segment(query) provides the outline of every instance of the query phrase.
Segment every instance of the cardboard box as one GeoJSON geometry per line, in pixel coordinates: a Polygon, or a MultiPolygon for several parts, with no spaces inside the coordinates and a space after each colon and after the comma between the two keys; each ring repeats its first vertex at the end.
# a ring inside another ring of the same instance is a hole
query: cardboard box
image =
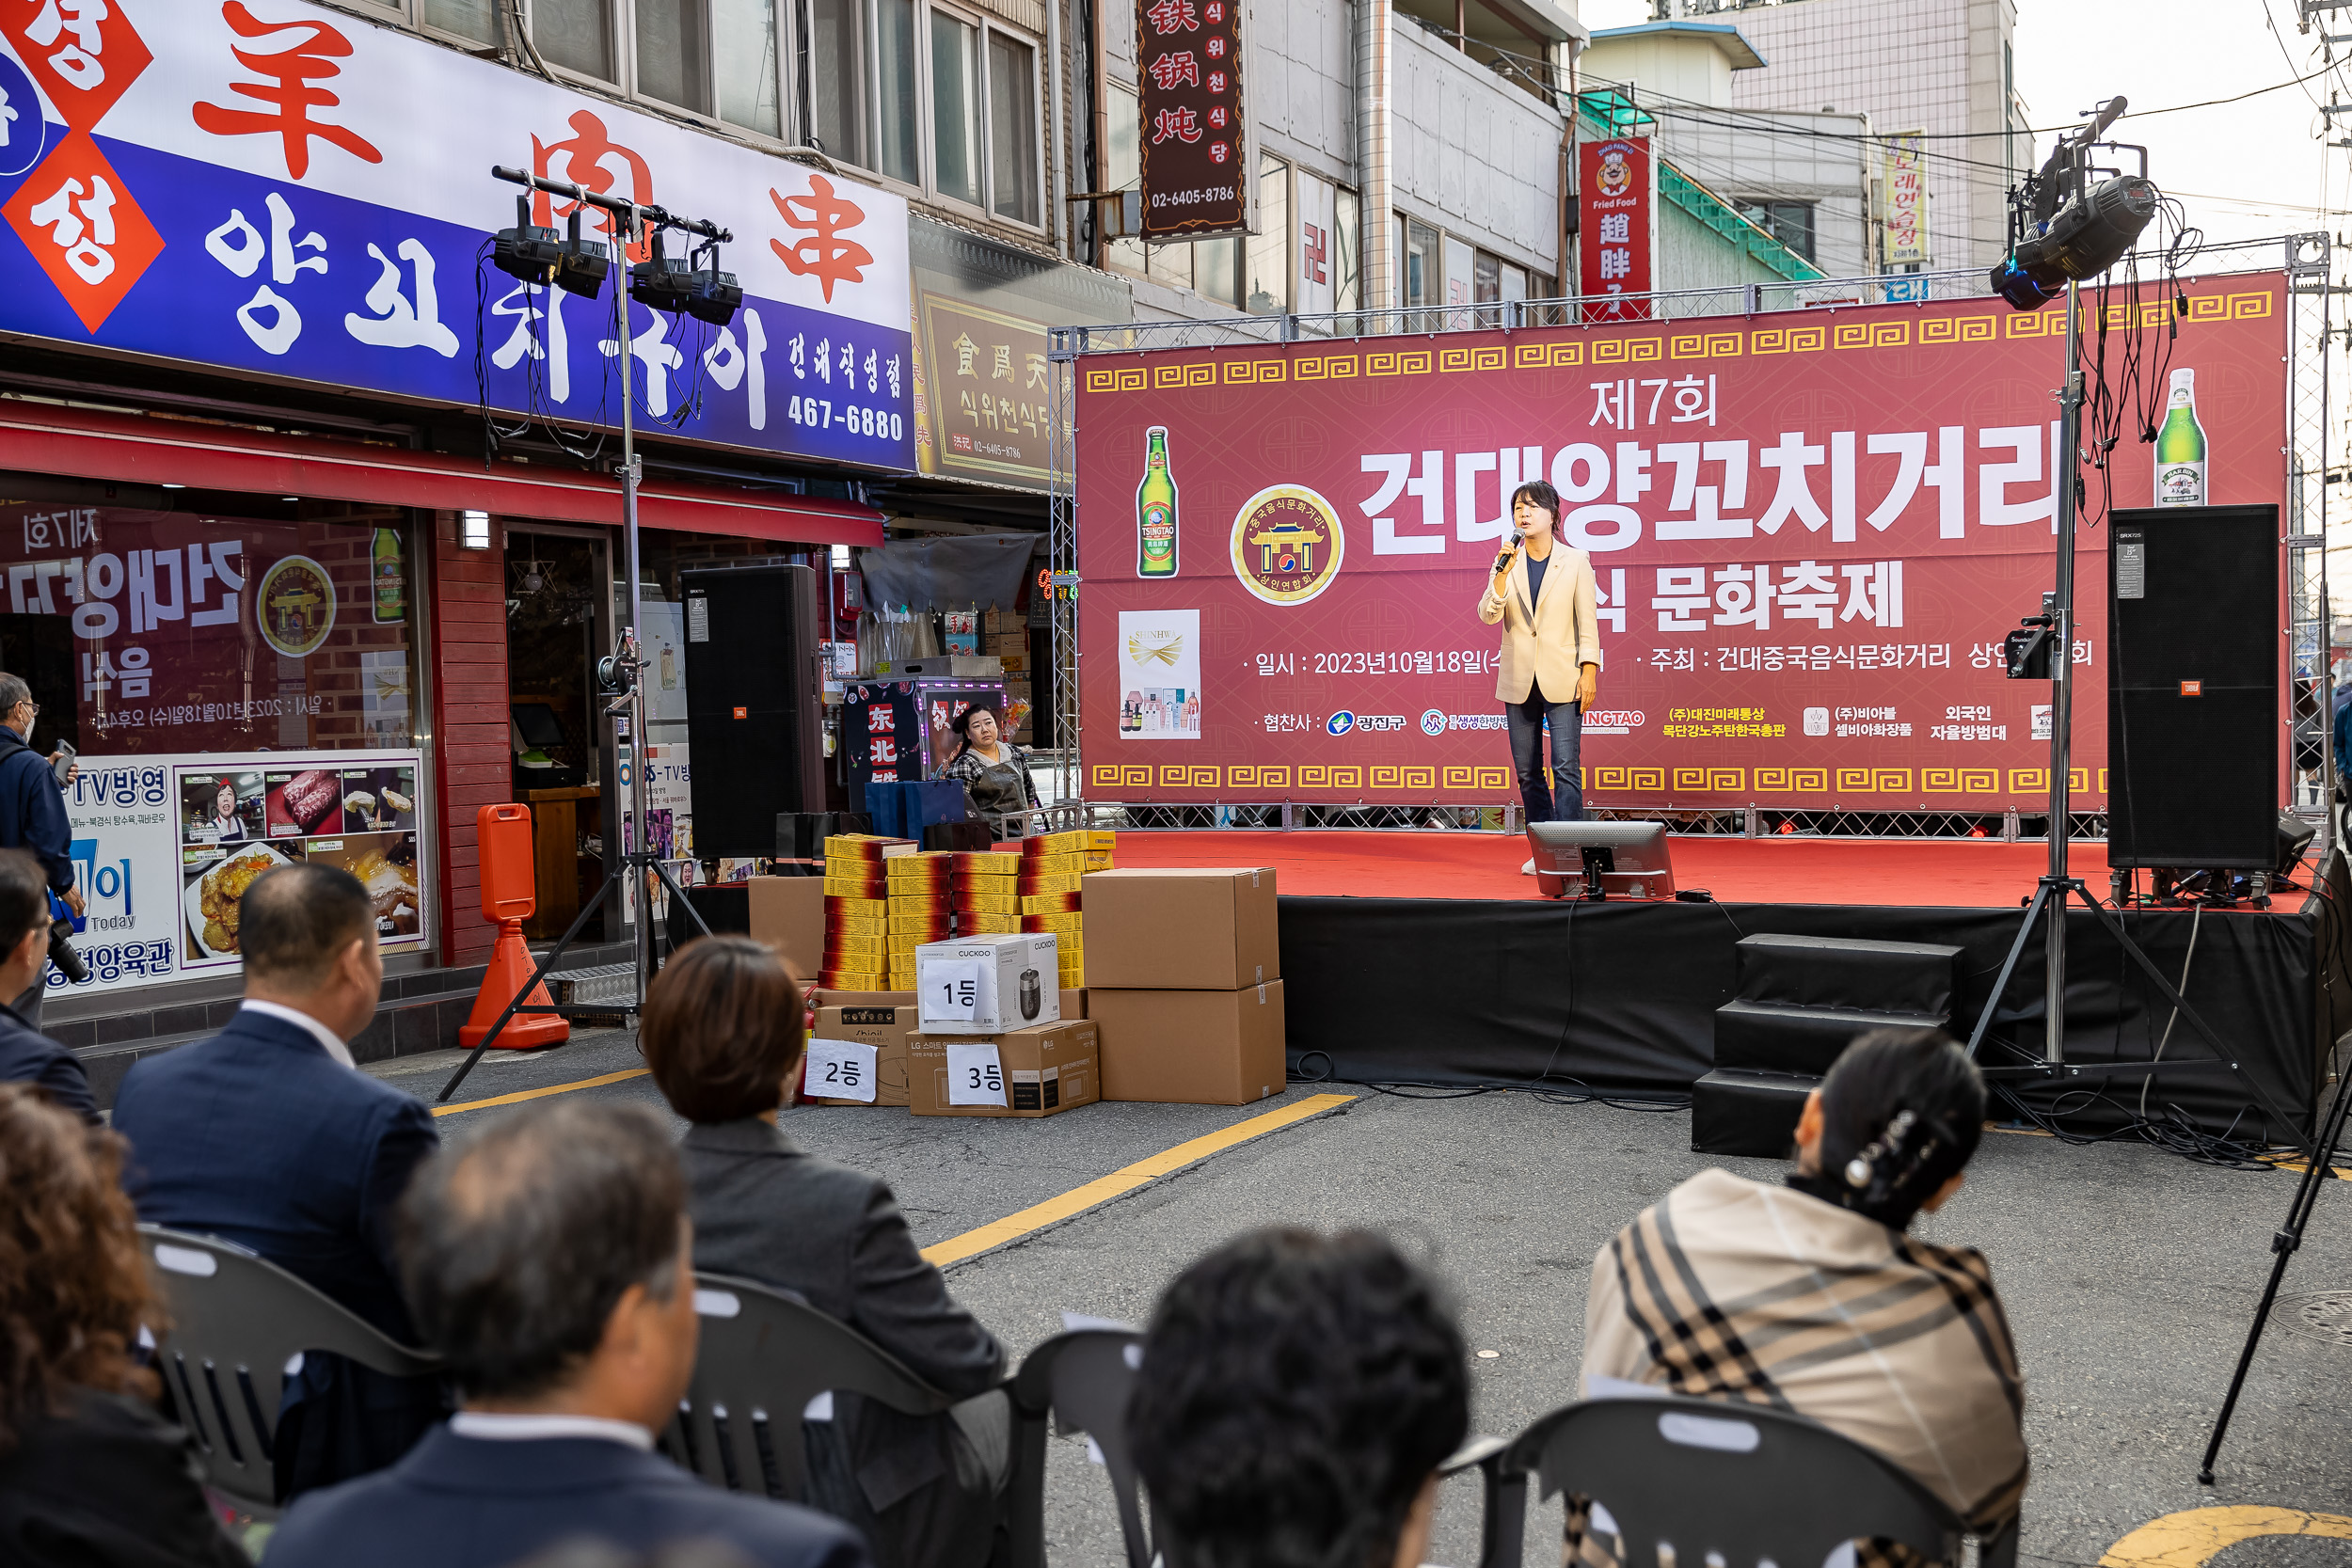
{"type": "Polygon", "coordinates": [[[1111,990],[1089,984],[1086,992],[1089,1019],[1102,1029],[1103,1096],[1104,1100],[1238,1105],[1281,1094],[1287,1082],[1283,985],[1277,979],[1232,992],[1191,990],[1111,990]]]}
{"type": "Polygon", "coordinates": [[[1081,988],[1065,987],[1060,990],[1060,1004],[1062,1018],[1065,1022],[1087,1019],[1086,991],[1081,988]]]}
{"type": "Polygon", "coordinates": [[[829,835],[823,842],[823,855],[829,865],[843,862],[878,862],[890,858],[917,853],[921,847],[917,840],[862,834],[829,835]]]}
{"type": "Polygon", "coordinates": [[[1041,856],[1094,851],[1111,851],[1115,847],[1116,830],[1070,830],[1027,838],[1022,841],[1020,852],[1023,859],[1031,859],[1041,856]]]}
{"type": "Polygon", "coordinates": [[[914,1030],[914,1010],[911,1003],[873,1006],[831,1006],[818,1007],[811,1040],[840,1040],[875,1048],[874,1099],[870,1101],[855,1099],[829,1098],[816,1092],[819,1085],[804,1080],[802,1098],[815,1104],[903,1108],[908,1102],[907,1037],[914,1030]]]}
{"type": "Polygon", "coordinates": [[[830,1006],[878,1007],[914,1007],[915,999],[912,990],[894,990],[885,989],[863,990],[821,987],[815,994],[815,1002],[819,1008],[830,1006]]]}
{"type": "Polygon", "coordinates": [[[946,1035],[919,1031],[907,1037],[909,1108],[914,1115],[1037,1118],[1100,1100],[1100,1028],[1089,1021],[1067,1021],[987,1036],[946,1035]],[[948,1053],[951,1048],[993,1045],[1002,1077],[1003,1104],[954,1104],[950,1098],[948,1053]]]}
{"type": "Polygon", "coordinates": [[[1136,990],[1232,990],[1280,977],[1275,872],[1271,869],[1130,869],[1088,873],[1083,881],[1089,987],[1136,990]]]}
{"type": "Polygon", "coordinates": [[[920,1025],[926,1033],[986,1035],[1058,1021],[1058,951],[1053,934],[977,934],[949,941],[925,943],[914,954],[920,1025]]]}
{"type": "Polygon", "coordinates": [[[779,953],[799,978],[815,975],[821,969],[825,954],[825,896],[822,879],[811,877],[755,877],[748,879],[749,933],[779,953]]]}

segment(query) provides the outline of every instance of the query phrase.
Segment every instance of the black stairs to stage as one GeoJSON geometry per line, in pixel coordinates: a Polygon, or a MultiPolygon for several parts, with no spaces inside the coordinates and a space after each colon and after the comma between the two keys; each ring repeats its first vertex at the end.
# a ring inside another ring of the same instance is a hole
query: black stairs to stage
{"type": "Polygon", "coordinates": [[[1737,942],[1738,987],[1735,998],[1715,1013],[1714,1069],[1693,1084],[1692,1148],[1705,1154],[1781,1157],[1788,1153],[1804,1100],[1847,1046],[1862,1034],[1883,1027],[1940,1028],[1948,1024],[1956,994],[1962,948],[1945,945],[1760,933],[1737,942]]]}

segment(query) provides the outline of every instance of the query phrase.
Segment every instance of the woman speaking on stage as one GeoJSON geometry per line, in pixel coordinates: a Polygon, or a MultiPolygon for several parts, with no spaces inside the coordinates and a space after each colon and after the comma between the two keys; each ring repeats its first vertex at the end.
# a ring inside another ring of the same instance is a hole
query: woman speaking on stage
{"type": "Polygon", "coordinates": [[[1597,581],[1586,552],[1566,546],[1561,531],[1559,496],[1550,484],[1538,481],[1522,484],[1512,494],[1511,512],[1518,543],[1500,554],[1477,610],[1483,623],[1502,625],[1497,696],[1505,705],[1515,774],[1530,822],[1583,818],[1580,758],[1581,715],[1595,702],[1601,661],[1596,610],[1597,581]],[[1543,783],[1542,734],[1549,725],[1553,786],[1548,795],[1543,783]]]}

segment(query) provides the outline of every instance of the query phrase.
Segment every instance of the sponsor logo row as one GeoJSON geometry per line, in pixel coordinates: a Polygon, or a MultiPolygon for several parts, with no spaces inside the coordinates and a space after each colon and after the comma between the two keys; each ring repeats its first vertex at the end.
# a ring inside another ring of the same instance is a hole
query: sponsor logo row
{"type": "MultiPolygon", "coordinates": [[[[1503,713],[1450,714],[1433,707],[1419,715],[1418,725],[1422,734],[1433,737],[1455,731],[1501,731],[1507,728],[1507,718],[1503,713]]],[[[1350,710],[1340,710],[1327,717],[1324,726],[1328,736],[1342,736],[1353,734],[1393,734],[1406,731],[1409,721],[1403,714],[1359,714],[1350,710]]],[[[1647,715],[1638,710],[1597,710],[1583,717],[1583,727],[1589,731],[1623,734],[1645,726],[1647,715]]]]}

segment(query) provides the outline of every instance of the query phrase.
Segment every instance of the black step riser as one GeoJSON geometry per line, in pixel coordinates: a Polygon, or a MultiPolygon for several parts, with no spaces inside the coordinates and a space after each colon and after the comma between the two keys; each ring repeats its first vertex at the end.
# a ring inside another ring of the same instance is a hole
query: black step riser
{"type": "Polygon", "coordinates": [[[1708,1155],[1787,1158],[1792,1152],[1795,1132],[1806,1096],[1819,1084],[1816,1079],[1752,1074],[1719,1070],[1700,1078],[1692,1087],[1692,1150],[1708,1155]]]}
{"type": "Polygon", "coordinates": [[[1958,980],[1961,948],[1938,944],[1904,943],[1761,933],[1737,942],[1739,998],[1795,1006],[1934,1015],[1950,1013],[1958,980]]]}
{"type": "Polygon", "coordinates": [[[1949,1020],[1944,1015],[1801,1009],[1741,1001],[1725,1005],[1715,1013],[1714,1061],[1715,1068],[1821,1076],[1857,1037],[1879,1028],[1933,1028],[1945,1026],[1949,1020]]]}

